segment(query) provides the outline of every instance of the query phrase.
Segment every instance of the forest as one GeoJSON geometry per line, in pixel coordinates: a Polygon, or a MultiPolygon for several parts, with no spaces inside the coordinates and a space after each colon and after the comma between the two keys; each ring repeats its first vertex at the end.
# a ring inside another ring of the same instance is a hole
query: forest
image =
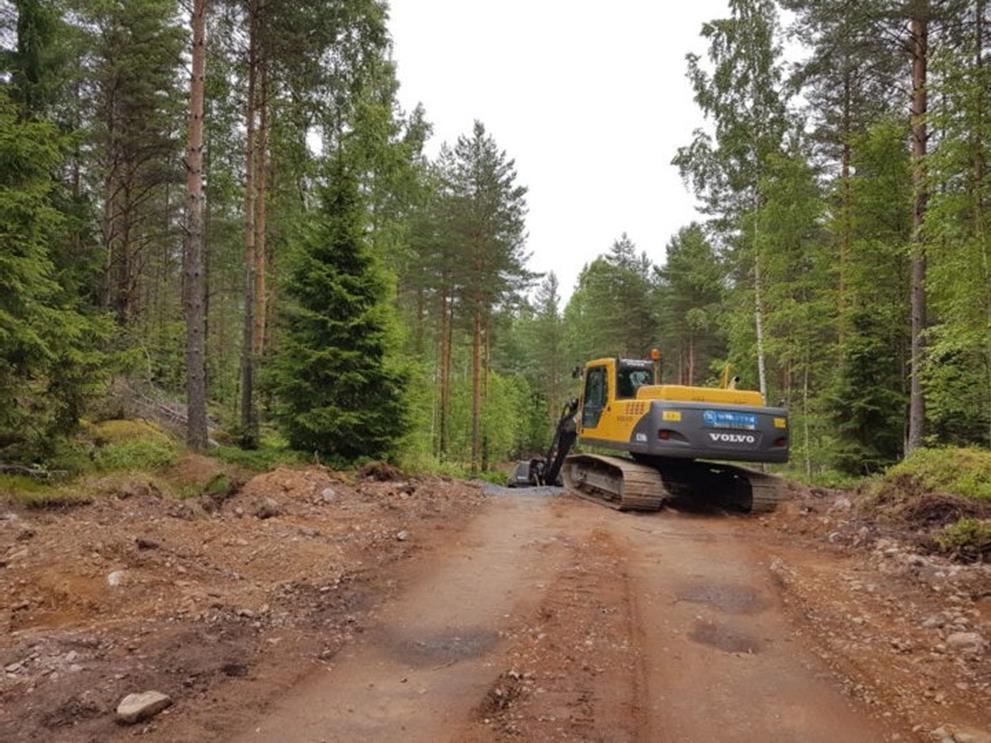
{"type": "Polygon", "coordinates": [[[791,409],[792,471],[807,478],[871,475],[924,446],[991,446],[991,77],[986,0],[728,0],[726,16],[705,23],[684,67],[697,102],[696,128],[671,145],[672,163],[702,205],[706,219],[686,224],[663,245],[635,245],[621,230],[570,288],[531,270],[527,241],[527,191],[513,158],[482,120],[430,157],[430,111],[400,107],[387,4],[381,0],[4,0],[0,16],[0,463],[73,469],[73,439],[87,419],[118,416],[123,400],[138,399],[173,409],[191,447],[284,448],[333,463],[388,458],[412,469],[479,473],[546,446],[561,404],[576,393],[571,368],[601,356],[643,357],[658,346],[668,382],[714,385],[728,363],[746,386],[791,409]]]}

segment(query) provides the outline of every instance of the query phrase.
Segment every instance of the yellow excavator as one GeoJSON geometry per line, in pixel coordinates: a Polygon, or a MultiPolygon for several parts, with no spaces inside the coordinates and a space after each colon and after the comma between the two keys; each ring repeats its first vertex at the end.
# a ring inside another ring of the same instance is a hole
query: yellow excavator
{"type": "Polygon", "coordinates": [[[508,482],[510,488],[562,484],[578,495],[619,510],[659,510],[671,498],[693,498],[752,513],[773,510],[785,491],[779,478],[726,462],[776,463],[787,462],[789,454],[788,412],[783,408],[767,406],[760,392],[736,389],[736,380],[725,370],[720,387],[712,388],[661,383],[660,351],[653,350],[650,359],[603,358],[590,361],[575,375],[581,379],[581,395],[564,406],[552,443],[545,455],[518,463],[508,482]],[[590,449],[623,452],[625,457],[591,453],[569,454],[576,441],[590,449]]]}

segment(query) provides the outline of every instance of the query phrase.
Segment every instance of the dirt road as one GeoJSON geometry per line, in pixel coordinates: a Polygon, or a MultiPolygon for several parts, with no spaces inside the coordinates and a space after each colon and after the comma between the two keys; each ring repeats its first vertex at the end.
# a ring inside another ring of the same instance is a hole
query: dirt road
{"type": "Polygon", "coordinates": [[[356,643],[349,645],[329,664],[232,735],[235,741],[477,741],[497,739],[639,741],[875,741],[912,737],[892,720],[884,722],[842,692],[831,673],[799,636],[774,586],[769,556],[745,536],[755,530],[738,518],[668,511],[644,516],[621,514],[572,498],[517,495],[491,498],[458,538],[407,568],[403,588],[356,643]]]}

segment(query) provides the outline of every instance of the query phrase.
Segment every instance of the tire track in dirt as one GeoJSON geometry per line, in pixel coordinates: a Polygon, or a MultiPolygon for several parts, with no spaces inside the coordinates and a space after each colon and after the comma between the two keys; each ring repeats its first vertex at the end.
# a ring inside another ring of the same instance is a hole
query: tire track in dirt
{"type": "Polygon", "coordinates": [[[639,741],[643,738],[645,681],[638,639],[640,632],[635,598],[624,555],[608,530],[594,529],[582,536],[569,539],[569,560],[551,584],[534,616],[514,633],[504,661],[506,667],[476,711],[477,717],[459,740],[586,740],[639,741]]]}
{"type": "Polygon", "coordinates": [[[346,649],[326,673],[310,679],[276,704],[268,714],[233,737],[238,741],[404,741],[450,740],[465,723],[499,671],[494,660],[505,643],[503,635],[517,616],[529,616],[565,553],[550,529],[549,500],[532,498],[491,500],[454,546],[442,548],[422,573],[404,576],[409,587],[399,599],[383,608],[364,640],[346,649]]]}
{"type": "Polygon", "coordinates": [[[241,731],[235,741],[534,741],[821,741],[868,742],[904,739],[906,731],[872,717],[867,708],[843,695],[829,669],[806,647],[781,604],[762,553],[746,542],[751,532],[731,517],[666,512],[645,516],[619,514],[573,498],[493,497],[455,545],[439,549],[435,559],[418,565],[398,599],[384,608],[362,642],[348,649],[334,666],[282,699],[264,718],[241,731]]]}
{"type": "Polygon", "coordinates": [[[614,520],[611,530],[630,556],[630,575],[639,603],[643,642],[642,646],[649,690],[646,727],[648,740],[791,741],[883,741],[903,737],[907,731],[876,721],[865,708],[842,695],[829,670],[797,638],[771,581],[769,571],[739,531],[740,518],[669,512],[655,517],[614,520]]]}

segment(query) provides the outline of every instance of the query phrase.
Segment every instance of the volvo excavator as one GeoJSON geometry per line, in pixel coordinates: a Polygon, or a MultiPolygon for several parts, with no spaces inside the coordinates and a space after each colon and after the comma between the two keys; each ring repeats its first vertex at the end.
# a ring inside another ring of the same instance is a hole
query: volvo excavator
{"type": "Polygon", "coordinates": [[[585,498],[619,510],[659,510],[670,499],[697,499],[756,514],[773,510],[783,494],[783,485],[777,477],[726,462],[775,463],[787,462],[789,454],[788,412],[783,408],[767,406],[760,392],[737,389],[726,368],[720,387],[701,387],[661,383],[660,351],[654,349],[649,360],[605,358],[588,362],[575,376],[581,379],[581,395],[565,405],[546,455],[518,463],[508,482],[510,487],[560,485],[585,498]],[[616,452],[621,456],[592,453],[569,454],[576,441],[586,448],[616,452]]]}

